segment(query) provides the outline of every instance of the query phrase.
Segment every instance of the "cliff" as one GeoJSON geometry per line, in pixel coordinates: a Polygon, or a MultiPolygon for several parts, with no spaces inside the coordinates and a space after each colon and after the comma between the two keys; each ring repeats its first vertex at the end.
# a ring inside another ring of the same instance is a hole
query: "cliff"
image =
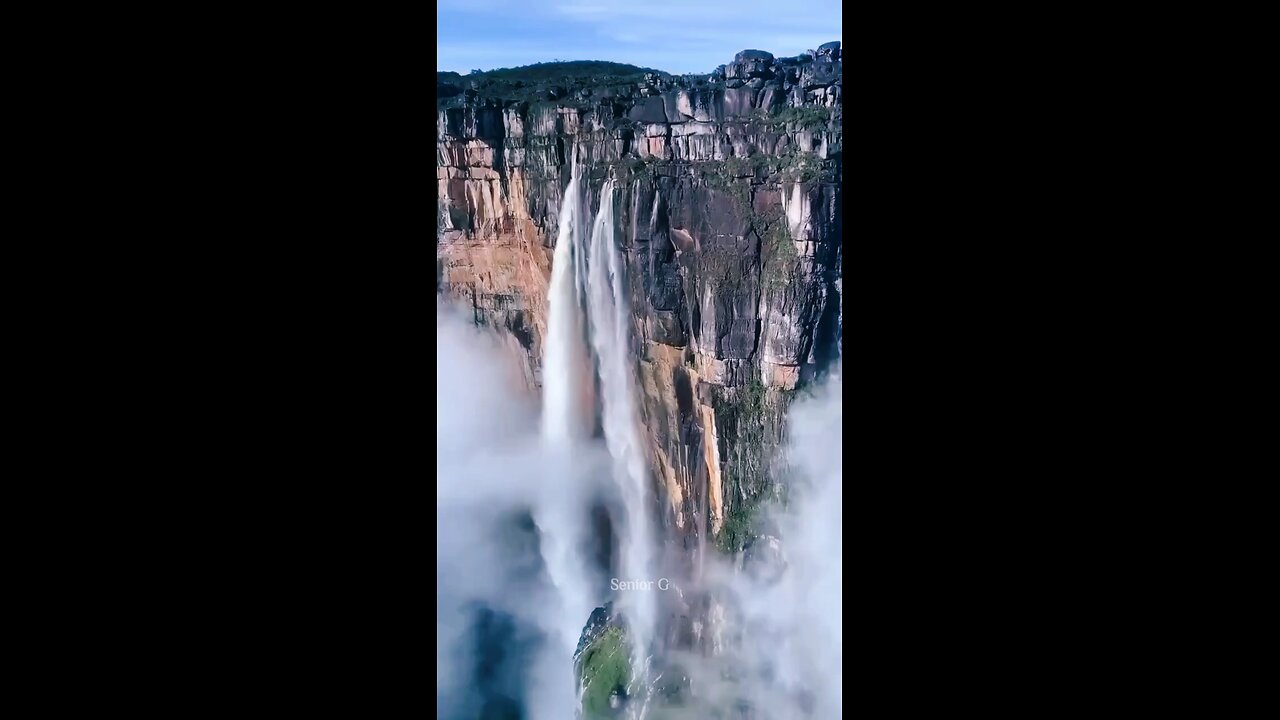
{"type": "Polygon", "coordinates": [[[824,370],[839,354],[841,266],[841,56],[838,42],[794,58],[778,58],[750,49],[709,75],[679,77],[606,63],[550,65],[470,76],[440,74],[437,79],[438,291],[471,306],[477,323],[498,329],[520,360],[531,388],[539,385],[547,316],[547,291],[560,207],[574,145],[587,166],[588,211],[595,214],[604,178],[614,177],[620,190],[618,218],[634,325],[631,335],[644,432],[667,536],[688,546],[699,537],[713,537],[726,549],[741,548],[751,507],[771,488],[769,460],[781,439],[786,410],[794,394],[824,370]]]}

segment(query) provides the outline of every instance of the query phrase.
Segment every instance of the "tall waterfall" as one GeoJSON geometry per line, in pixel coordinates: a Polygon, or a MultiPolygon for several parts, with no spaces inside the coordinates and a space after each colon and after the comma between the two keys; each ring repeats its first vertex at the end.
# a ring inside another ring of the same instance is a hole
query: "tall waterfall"
{"type": "Polygon", "coordinates": [[[551,444],[564,444],[575,436],[582,425],[574,411],[574,394],[582,379],[575,360],[579,355],[577,348],[581,336],[578,291],[580,273],[575,267],[584,262],[580,236],[582,232],[580,174],[576,163],[576,145],[571,175],[560,210],[557,242],[554,250],[551,282],[549,290],[549,309],[547,343],[542,373],[544,410],[542,420],[542,435],[551,444]]]}
{"type": "MultiPolygon", "coordinates": [[[[570,652],[601,591],[591,585],[591,575],[579,549],[586,535],[585,510],[580,501],[587,492],[586,485],[565,486],[579,475],[573,461],[575,450],[585,439],[585,420],[576,402],[578,390],[594,380],[591,367],[583,365],[582,301],[585,297],[589,341],[599,369],[603,431],[612,464],[611,475],[623,504],[623,516],[617,526],[621,536],[621,580],[653,580],[653,547],[648,474],[640,441],[630,346],[631,317],[623,282],[623,266],[617,245],[615,212],[616,188],[612,179],[604,182],[600,206],[587,238],[585,199],[575,152],[574,164],[561,208],[549,295],[550,309],[543,375],[542,443],[559,458],[547,475],[548,500],[535,514],[542,537],[544,560],[566,610],[577,612],[575,625],[567,620],[562,636],[570,652]]],[[[635,681],[646,684],[649,649],[656,630],[656,599],[653,592],[627,592],[616,601],[628,621],[635,681]]]]}
{"type": "Polygon", "coordinates": [[[539,498],[533,514],[539,531],[541,552],[547,573],[556,590],[561,610],[556,627],[551,628],[557,641],[557,662],[571,668],[571,659],[586,618],[603,595],[598,578],[594,578],[582,550],[589,536],[587,499],[591,470],[580,447],[575,447],[583,435],[583,418],[574,400],[586,369],[582,367],[581,316],[574,265],[582,254],[581,185],[575,149],[571,178],[562,201],[550,284],[548,330],[543,369],[543,407],[541,419],[542,444],[546,452],[539,498]]]}
{"type": "MultiPolygon", "coordinates": [[[[619,484],[625,508],[625,534],[622,540],[622,573],[626,580],[657,580],[652,575],[653,542],[649,514],[648,480],[644,455],[639,442],[637,409],[634,404],[633,369],[630,352],[629,331],[632,321],[622,282],[622,265],[616,242],[617,229],[614,215],[615,185],[612,179],[605,182],[601,192],[600,208],[592,228],[588,267],[588,295],[591,345],[598,358],[601,378],[603,421],[606,443],[614,462],[614,477],[619,484]]],[[[656,602],[653,592],[627,592],[618,602],[629,618],[635,661],[633,668],[643,673],[656,620],[656,602]]]]}

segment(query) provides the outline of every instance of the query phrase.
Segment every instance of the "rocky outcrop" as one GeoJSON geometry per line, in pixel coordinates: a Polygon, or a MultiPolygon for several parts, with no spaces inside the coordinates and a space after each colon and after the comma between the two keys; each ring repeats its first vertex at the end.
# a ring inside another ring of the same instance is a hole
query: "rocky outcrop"
{"type": "Polygon", "coordinates": [[[440,77],[437,126],[438,239],[437,289],[473,308],[476,323],[499,329],[521,360],[531,387],[539,385],[547,316],[547,289],[561,201],[574,145],[589,169],[586,178],[589,212],[595,215],[604,179],[613,177],[620,191],[617,213],[634,325],[631,333],[649,459],[668,537],[691,548],[698,536],[741,533],[751,507],[770,487],[770,457],[779,442],[790,397],[834,360],[839,347],[842,132],[840,44],[830,43],[800,56],[780,59],[760,50],[746,50],[710,75],[674,77],[657,73],[552,76],[545,79],[440,77]]]}
{"type": "Polygon", "coordinates": [[[583,717],[590,719],[621,717],[624,703],[628,700],[632,674],[625,624],[613,611],[612,602],[593,611],[581,635],[574,656],[575,666],[582,697],[583,717]]]}
{"type": "Polygon", "coordinates": [[[593,610],[581,634],[574,656],[575,667],[581,690],[582,717],[586,720],[627,717],[626,707],[633,697],[648,698],[648,705],[656,711],[650,717],[667,717],[669,710],[686,707],[689,703],[690,678],[680,664],[665,657],[650,658],[650,682],[633,677],[625,619],[614,613],[612,602],[593,610]]]}

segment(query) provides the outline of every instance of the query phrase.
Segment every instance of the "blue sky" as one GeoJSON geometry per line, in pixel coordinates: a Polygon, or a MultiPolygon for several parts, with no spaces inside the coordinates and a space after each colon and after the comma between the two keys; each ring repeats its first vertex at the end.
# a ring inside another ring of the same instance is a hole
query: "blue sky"
{"type": "Polygon", "coordinates": [[[640,0],[636,3],[616,0],[439,0],[437,7],[437,69],[465,73],[474,68],[484,70],[555,60],[606,60],[650,67],[674,73],[704,73],[732,60],[734,53],[749,48],[769,51],[778,56],[794,55],[841,38],[841,5],[835,0],[640,0]]]}

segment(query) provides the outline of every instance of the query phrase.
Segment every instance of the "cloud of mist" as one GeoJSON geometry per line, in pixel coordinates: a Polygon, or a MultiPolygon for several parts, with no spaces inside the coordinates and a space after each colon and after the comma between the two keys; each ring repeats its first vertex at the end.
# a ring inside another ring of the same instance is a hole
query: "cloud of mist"
{"type": "MultiPolygon", "coordinates": [[[[465,318],[442,309],[437,316],[437,440],[439,447],[437,470],[437,716],[457,720],[504,708],[533,720],[572,719],[578,704],[572,649],[592,608],[609,599],[607,573],[584,560],[591,504],[609,494],[611,463],[600,442],[558,452],[543,444],[538,432],[538,403],[510,366],[517,361],[489,332],[475,327],[465,318]]],[[[678,660],[693,682],[685,715],[700,718],[703,708],[731,714],[743,702],[759,717],[780,720],[842,716],[842,415],[840,379],[834,378],[792,407],[787,445],[787,504],[765,509],[770,537],[757,542],[767,560],[747,558],[746,569],[712,551],[704,581],[725,607],[700,619],[706,636],[725,636],[716,654],[682,653],[678,660]]]]}
{"type": "Polygon", "coordinates": [[[816,716],[839,717],[842,710],[842,549],[843,532],[842,421],[842,382],[837,378],[820,388],[818,396],[796,407],[791,417],[790,460],[796,473],[792,508],[779,519],[790,575],[777,588],[793,614],[792,662],[801,680],[816,694],[816,716]]]}
{"type": "Polygon", "coordinates": [[[720,702],[745,702],[758,717],[776,719],[841,717],[842,709],[842,382],[836,377],[818,387],[812,397],[797,402],[790,412],[787,448],[787,504],[766,505],[761,526],[768,534],[754,543],[739,567],[730,561],[714,562],[708,573],[709,586],[727,600],[726,647],[701,673],[704,699],[720,702]]]}
{"type": "Polygon", "coordinates": [[[437,716],[444,718],[473,718],[499,710],[535,720],[572,718],[578,697],[572,662],[573,646],[604,586],[584,564],[587,516],[598,469],[606,464],[594,448],[579,449],[571,456],[550,451],[539,442],[537,404],[510,365],[517,361],[491,335],[444,306],[437,311],[437,716]]]}

